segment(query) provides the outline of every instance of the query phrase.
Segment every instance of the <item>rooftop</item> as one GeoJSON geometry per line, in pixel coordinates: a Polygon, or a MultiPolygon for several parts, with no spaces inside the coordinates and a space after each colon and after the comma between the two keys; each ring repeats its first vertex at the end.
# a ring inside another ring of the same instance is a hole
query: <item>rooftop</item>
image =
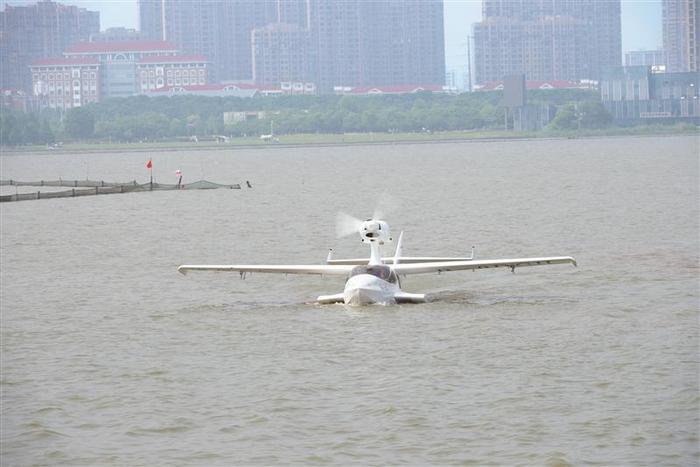
{"type": "Polygon", "coordinates": [[[206,57],[202,55],[163,55],[161,56],[151,56],[143,57],[139,59],[138,63],[164,63],[197,62],[206,62],[208,61],[206,57]]]}
{"type": "Polygon", "coordinates": [[[160,92],[165,93],[169,92],[194,91],[217,91],[240,90],[257,90],[261,91],[270,90],[278,90],[278,87],[243,83],[210,83],[212,84],[194,85],[183,85],[165,86],[152,91],[150,92],[160,92]]]}
{"type": "Polygon", "coordinates": [[[88,57],[71,58],[59,57],[55,57],[53,58],[46,58],[34,60],[32,63],[32,66],[54,66],[87,65],[98,65],[100,62],[96,58],[88,57]]]}
{"type": "Polygon", "coordinates": [[[347,92],[350,94],[397,94],[423,92],[442,92],[444,88],[440,85],[432,84],[428,84],[424,85],[395,85],[373,86],[353,87],[347,92]]]}
{"type": "MultiPolygon", "coordinates": [[[[526,80],[526,89],[531,90],[563,89],[574,89],[588,87],[579,81],[559,80],[526,80]]],[[[489,81],[477,89],[481,91],[488,91],[503,90],[503,81],[489,81]]]]}

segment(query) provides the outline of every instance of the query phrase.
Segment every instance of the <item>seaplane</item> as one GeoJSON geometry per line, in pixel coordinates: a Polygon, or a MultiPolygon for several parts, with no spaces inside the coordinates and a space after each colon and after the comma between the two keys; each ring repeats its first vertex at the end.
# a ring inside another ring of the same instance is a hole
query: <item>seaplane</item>
{"type": "Polygon", "coordinates": [[[514,272],[516,268],[523,267],[562,264],[578,265],[572,256],[559,256],[507,259],[476,260],[473,246],[470,257],[417,257],[403,256],[403,231],[399,235],[393,257],[382,257],[381,248],[394,241],[386,221],[372,218],[363,221],[340,212],[337,221],[337,231],[339,238],[354,232],[359,233],[361,242],[369,245],[369,258],[343,259],[334,259],[332,249],[328,254],[325,265],[180,265],[177,271],[183,274],[194,271],[238,272],[242,278],[251,273],[300,274],[342,276],[347,279],[342,293],[318,296],[316,300],[319,304],[343,303],[352,306],[360,306],[374,304],[385,304],[422,303],[428,301],[425,294],[402,292],[400,278],[409,275],[496,268],[509,268],[514,272]]]}

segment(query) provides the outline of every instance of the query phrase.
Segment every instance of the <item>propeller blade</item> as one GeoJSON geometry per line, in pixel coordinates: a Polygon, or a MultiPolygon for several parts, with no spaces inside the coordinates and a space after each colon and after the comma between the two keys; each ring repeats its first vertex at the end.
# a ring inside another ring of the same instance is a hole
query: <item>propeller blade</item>
{"type": "Polygon", "coordinates": [[[385,220],[386,216],[394,212],[399,211],[400,203],[396,198],[385,192],[380,195],[380,196],[377,202],[372,218],[376,220],[385,220]]]}
{"type": "Polygon", "coordinates": [[[363,221],[343,212],[339,212],[336,217],[336,234],[338,238],[344,237],[352,234],[359,233],[361,227],[363,223],[363,221]]]}

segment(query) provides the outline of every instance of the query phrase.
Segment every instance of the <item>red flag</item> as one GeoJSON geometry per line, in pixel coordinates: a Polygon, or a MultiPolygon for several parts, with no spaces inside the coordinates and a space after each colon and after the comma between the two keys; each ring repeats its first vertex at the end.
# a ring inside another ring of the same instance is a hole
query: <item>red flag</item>
{"type": "Polygon", "coordinates": [[[152,160],[149,159],[148,163],[146,164],[146,168],[147,168],[151,169],[152,167],[152,160]]]}

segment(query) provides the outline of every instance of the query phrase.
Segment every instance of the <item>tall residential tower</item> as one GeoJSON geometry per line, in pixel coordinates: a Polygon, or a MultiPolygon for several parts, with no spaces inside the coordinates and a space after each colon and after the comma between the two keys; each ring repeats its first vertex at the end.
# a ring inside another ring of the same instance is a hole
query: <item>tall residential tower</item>
{"type": "Polygon", "coordinates": [[[27,92],[31,90],[32,81],[29,67],[33,60],[59,55],[67,47],[81,41],[87,41],[91,35],[99,33],[100,27],[99,13],[74,6],[65,5],[48,0],[43,0],[33,5],[23,6],[6,5],[4,11],[0,12],[0,89],[20,89],[27,92]]]}
{"type": "Polygon", "coordinates": [[[667,71],[700,71],[700,38],[698,34],[698,26],[700,22],[700,0],[663,0],[662,8],[663,28],[663,46],[667,56],[667,71]]]}
{"type": "Polygon", "coordinates": [[[227,0],[201,0],[197,2],[174,0],[139,0],[140,24],[145,37],[171,41],[185,52],[205,55],[209,58],[217,80],[254,80],[261,84],[272,84],[280,80],[312,83],[322,92],[331,92],[334,86],[413,84],[442,84],[444,80],[443,0],[227,0]]]}
{"type": "Polygon", "coordinates": [[[474,43],[475,81],[480,84],[501,80],[505,75],[524,74],[528,80],[562,80],[599,79],[603,70],[621,64],[621,21],[620,0],[482,0],[482,21],[473,26],[474,43]]]}

